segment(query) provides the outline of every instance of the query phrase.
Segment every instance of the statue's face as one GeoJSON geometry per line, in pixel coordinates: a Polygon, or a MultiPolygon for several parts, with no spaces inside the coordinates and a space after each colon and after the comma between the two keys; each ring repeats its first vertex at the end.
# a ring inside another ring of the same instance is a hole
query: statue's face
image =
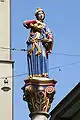
{"type": "Polygon", "coordinates": [[[39,11],[37,15],[38,20],[44,20],[45,16],[46,15],[42,12],[44,11],[39,11]]]}

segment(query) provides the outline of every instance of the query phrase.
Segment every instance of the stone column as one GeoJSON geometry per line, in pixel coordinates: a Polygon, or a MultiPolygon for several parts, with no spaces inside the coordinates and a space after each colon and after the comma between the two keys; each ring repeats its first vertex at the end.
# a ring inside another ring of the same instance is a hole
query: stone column
{"type": "Polygon", "coordinates": [[[31,120],[47,120],[49,116],[50,115],[46,112],[36,112],[31,114],[30,113],[31,120]]]}
{"type": "Polygon", "coordinates": [[[48,112],[50,108],[51,104],[52,103],[55,92],[55,87],[56,81],[48,78],[40,77],[34,77],[30,79],[26,79],[25,82],[25,84],[22,88],[24,94],[23,95],[23,100],[27,102],[28,102],[28,107],[30,111],[30,115],[29,115],[31,119],[32,120],[47,120],[49,116],[48,112]]]}

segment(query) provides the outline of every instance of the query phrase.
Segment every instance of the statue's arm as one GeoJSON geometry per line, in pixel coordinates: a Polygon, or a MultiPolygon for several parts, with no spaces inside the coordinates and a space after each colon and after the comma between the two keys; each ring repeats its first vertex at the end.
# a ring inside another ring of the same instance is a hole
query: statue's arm
{"type": "Polygon", "coordinates": [[[43,39],[43,41],[45,45],[46,49],[46,53],[51,53],[52,51],[53,46],[54,42],[54,37],[52,33],[49,29],[46,29],[45,31],[46,35],[46,39],[43,39]]]}
{"type": "Polygon", "coordinates": [[[24,26],[25,27],[28,29],[32,27],[36,22],[36,20],[27,20],[26,22],[25,20],[23,24],[24,26]]]}
{"type": "Polygon", "coordinates": [[[53,46],[54,42],[54,38],[52,33],[48,33],[48,38],[50,43],[51,43],[49,52],[51,53],[52,51],[53,46]]]}

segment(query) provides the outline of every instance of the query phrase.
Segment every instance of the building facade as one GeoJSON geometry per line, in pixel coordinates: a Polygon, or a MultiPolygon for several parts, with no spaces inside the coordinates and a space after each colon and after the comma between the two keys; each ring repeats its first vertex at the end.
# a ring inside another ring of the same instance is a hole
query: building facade
{"type": "Polygon", "coordinates": [[[11,51],[6,48],[10,48],[11,46],[11,32],[10,34],[11,28],[10,30],[11,26],[10,13],[10,0],[0,0],[0,120],[13,120],[13,76],[12,78],[13,74],[13,69],[14,65],[13,67],[14,62],[11,59],[11,51]]]}
{"type": "Polygon", "coordinates": [[[50,114],[51,116],[50,120],[80,120],[80,81],[72,90],[66,97],[64,97],[62,101],[54,108],[50,114]]]}

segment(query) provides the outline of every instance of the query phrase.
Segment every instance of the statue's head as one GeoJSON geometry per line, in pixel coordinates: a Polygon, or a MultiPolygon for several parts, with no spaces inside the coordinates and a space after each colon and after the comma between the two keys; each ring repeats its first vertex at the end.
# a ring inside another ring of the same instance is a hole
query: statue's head
{"type": "Polygon", "coordinates": [[[37,19],[37,20],[42,21],[44,20],[45,16],[45,14],[42,8],[37,8],[35,14],[35,15],[37,19]]]}

